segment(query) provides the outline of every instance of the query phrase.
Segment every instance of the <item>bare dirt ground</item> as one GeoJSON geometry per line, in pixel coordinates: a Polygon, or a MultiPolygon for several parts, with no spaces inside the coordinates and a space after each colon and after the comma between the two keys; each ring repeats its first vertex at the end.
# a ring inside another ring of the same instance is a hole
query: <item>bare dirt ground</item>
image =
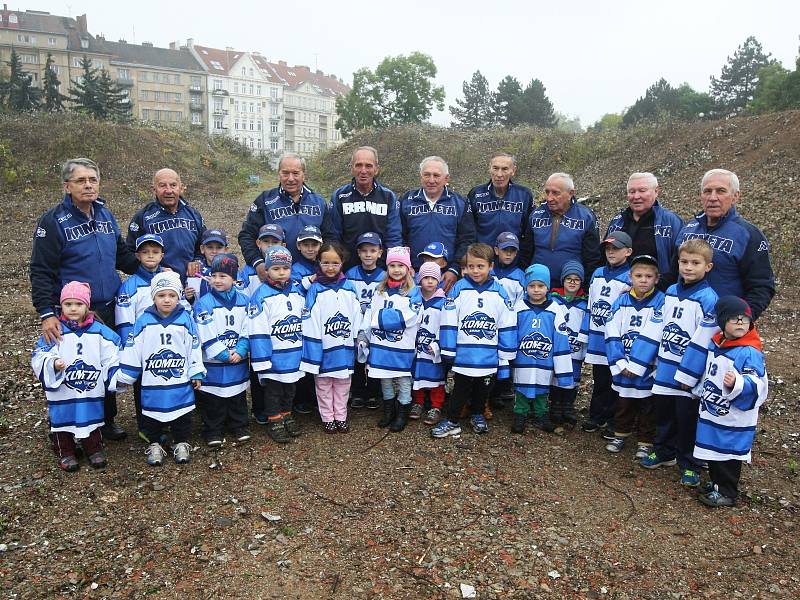
{"type": "MultiPolygon", "coordinates": [[[[511,436],[509,411],[498,412],[486,437],[466,432],[458,439],[433,440],[421,422],[389,436],[375,426],[375,412],[353,412],[350,435],[324,435],[315,418],[303,418],[304,435],[290,445],[278,446],[254,423],[252,442],[213,453],[198,448],[190,465],[147,468],[141,441],[110,442],[108,469],[70,474],[60,472],[46,442],[47,424],[42,392],[29,368],[29,352],[39,328],[30,304],[26,264],[35,218],[57,199],[53,190],[34,197],[4,195],[0,236],[0,588],[7,598],[460,598],[469,584],[480,598],[720,598],[800,598],[798,531],[800,439],[800,382],[797,289],[787,282],[759,324],[768,352],[770,397],[763,409],[752,464],[744,467],[741,502],[732,510],[710,510],[699,504],[693,492],[680,489],[677,470],[644,471],[633,462],[633,447],[611,456],[598,435],[573,431],[562,437],[529,430],[524,436],[511,436]]],[[[194,199],[211,225],[222,225],[235,235],[251,196],[223,202],[194,199]]],[[[121,425],[134,432],[132,397],[120,396],[121,425]]],[[[111,204],[123,227],[134,207],[111,204]]],[[[578,403],[588,401],[585,386],[578,403]]]]}

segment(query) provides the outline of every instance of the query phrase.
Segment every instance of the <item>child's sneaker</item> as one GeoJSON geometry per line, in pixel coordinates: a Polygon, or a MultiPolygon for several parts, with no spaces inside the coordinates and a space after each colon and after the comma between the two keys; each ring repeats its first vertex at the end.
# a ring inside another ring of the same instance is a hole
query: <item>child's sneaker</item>
{"type": "Polygon", "coordinates": [[[257,424],[262,425],[266,425],[268,422],[268,418],[264,413],[260,413],[253,416],[257,424]]]}
{"type": "Polygon", "coordinates": [[[519,414],[515,413],[513,423],[511,427],[511,432],[515,434],[524,434],[526,426],[527,419],[527,415],[519,414]]]}
{"type": "Polygon", "coordinates": [[[237,442],[245,442],[251,439],[251,435],[249,431],[245,428],[240,428],[233,431],[232,434],[234,438],[237,442]]]}
{"type": "Polygon", "coordinates": [[[735,499],[725,496],[715,489],[708,493],[699,496],[699,500],[705,505],[716,508],[721,507],[733,507],[735,504],[735,499]]]}
{"type": "Polygon", "coordinates": [[[365,403],[365,407],[370,410],[375,410],[381,407],[381,400],[376,397],[371,397],[366,399],[365,403]]]}
{"type": "Polygon", "coordinates": [[[218,436],[210,436],[206,441],[207,446],[211,448],[217,448],[223,445],[223,438],[218,436]]]}
{"type": "Polygon", "coordinates": [[[79,470],[80,466],[75,456],[73,455],[69,455],[59,459],[58,464],[59,468],[67,472],[75,472],[79,470]]]}
{"type": "Polygon", "coordinates": [[[582,423],[581,427],[584,432],[590,433],[595,432],[602,428],[606,427],[607,423],[604,422],[600,423],[591,419],[587,419],[582,423]]]}
{"type": "Polygon", "coordinates": [[[699,485],[696,489],[698,494],[702,495],[706,495],[716,489],[715,484],[709,480],[699,485]]]}
{"type": "Polygon", "coordinates": [[[360,396],[353,396],[350,403],[350,407],[354,409],[360,409],[365,408],[366,402],[364,398],[360,396]]]}
{"type": "Polygon", "coordinates": [[[420,419],[424,410],[423,405],[419,404],[413,404],[410,411],[409,416],[410,419],[416,420],[420,419]]]}
{"type": "Polygon", "coordinates": [[[323,429],[325,433],[330,434],[334,434],[337,432],[337,428],[335,422],[331,421],[332,422],[323,422],[323,429]]]}
{"type": "Polygon", "coordinates": [[[149,445],[145,452],[147,457],[146,461],[149,466],[161,466],[166,454],[162,446],[158,443],[153,442],[149,445]]]}
{"type": "Polygon", "coordinates": [[[454,423],[445,418],[440,421],[431,431],[431,435],[436,438],[442,438],[450,436],[460,435],[462,431],[460,426],[458,423],[454,423]]]}
{"type": "Polygon", "coordinates": [[[473,415],[470,420],[471,427],[475,433],[480,434],[489,433],[489,428],[485,416],[481,414],[482,415],[473,415]]]}
{"type": "Polygon", "coordinates": [[[610,441],[616,439],[617,437],[614,430],[611,428],[607,427],[602,430],[601,435],[603,439],[610,441]]]}
{"type": "Polygon", "coordinates": [[[438,408],[431,408],[426,414],[422,422],[427,425],[434,425],[438,423],[441,419],[441,410],[438,408]]]}
{"type": "Polygon", "coordinates": [[[699,486],[700,482],[700,475],[697,471],[690,469],[684,469],[682,472],[680,484],[684,486],[693,488],[699,486]]]}
{"type": "Polygon", "coordinates": [[[104,450],[99,450],[88,457],[89,464],[92,468],[97,469],[102,469],[106,467],[108,463],[106,455],[104,450]]]}
{"type": "Polygon", "coordinates": [[[616,437],[609,441],[609,442],[605,447],[606,450],[612,453],[619,453],[623,450],[625,443],[625,439],[620,437],[616,437]]]}
{"type": "Polygon", "coordinates": [[[639,464],[644,468],[653,469],[664,466],[673,466],[677,464],[677,460],[675,458],[669,459],[660,459],[655,451],[651,451],[647,456],[642,459],[639,464]]]}
{"type": "Polygon", "coordinates": [[[337,431],[341,433],[350,433],[349,423],[345,420],[335,420],[334,423],[337,431]]]}
{"type": "Polygon", "coordinates": [[[292,437],[297,437],[301,435],[301,429],[299,425],[295,419],[291,415],[287,415],[289,416],[284,417],[283,422],[285,428],[288,434],[292,437]]]}
{"type": "Polygon", "coordinates": [[[648,456],[652,451],[652,446],[644,444],[638,444],[635,456],[636,459],[640,460],[648,456]]]}
{"type": "Polygon", "coordinates": [[[176,444],[175,445],[173,451],[174,461],[178,464],[185,464],[191,462],[191,446],[186,442],[181,442],[176,444]]]}
{"type": "Polygon", "coordinates": [[[272,420],[267,426],[267,430],[268,434],[273,441],[280,444],[284,444],[289,442],[291,438],[286,429],[284,420],[272,420]]]}

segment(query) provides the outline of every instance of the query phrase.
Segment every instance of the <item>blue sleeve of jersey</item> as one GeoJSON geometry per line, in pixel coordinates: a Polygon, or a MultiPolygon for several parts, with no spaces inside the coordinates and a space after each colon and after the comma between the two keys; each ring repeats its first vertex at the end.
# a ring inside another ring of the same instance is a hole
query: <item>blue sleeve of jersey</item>
{"type": "Polygon", "coordinates": [[[458,311],[454,298],[447,298],[444,303],[440,327],[440,346],[442,358],[445,361],[454,359],[456,352],[458,329],[458,311]]]}
{"type": "Polygon", "coordinates": [[[743,379],[743,387],[740,393],[732,400],[732,404],[741,410],[750,410],[754,408],[759,398],[760,389],[753,377],[763,378],[765,374],[765,366],[763,356],[760,352],[753,352],[740,353],[734,361],[734,367],[743,379]]]}
{"type": "Polygon", "coordinates": [[[675,380],[690,387],[694,387],[703,376],[705,372],[708,355],[708,349],[700,346],[696,344],[690,343],[687,348],[675,374],[675,380]]]}
{"type": "Polygon", "coordinates": [[[216,355],[214,358],[219,361],[224,362],[228,362],[230,358],[230,354],[228,350],[226,349],[216,355]]]}
{"type": "Polygon", "coordinates": [[[245,337],[240,337],[235,347],[234,351],[242,357],[246,357],[249,351],[249,340],[245,337]]]}

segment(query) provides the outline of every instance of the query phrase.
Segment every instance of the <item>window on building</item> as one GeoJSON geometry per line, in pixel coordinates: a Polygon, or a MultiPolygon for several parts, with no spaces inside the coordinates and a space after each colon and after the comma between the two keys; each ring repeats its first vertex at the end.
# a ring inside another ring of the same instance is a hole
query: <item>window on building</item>
{"type": "Polygon", "coordinates": [[[150,116],[150,109],[141,108],[141,118],[144,120],[149,120],[150,116]]]}
{"type": "Polygon", "coordinates": [[[117,75],[119,79],[123,79],[127,80],[131,79],[129,69],[125,68],[118,68],[117,71],[117,75]]]}
{"type": "Polygon", "coordinates": [[[252,131],[254,131],[254,122],[252,121],[250,122],[249,123],[249,129],[252,131]]]}
{"type": "Polygon", "coordinates": [[[81,39],[80,42],[80,46],[85,49],[89,47],[89,40],[87,39],[81,39]]]}
{"type": "Polygon", "coordinates": [[[219,90],[223,89],[223,81],[220,79],[214,79],[213,82],[214,90],[219,90]]]}
{"type": "Polygon", "coordinates": [[[36,37],[25,34],[18,33],[17,36],[17,41],[20,42],[27,43],[31,44],[36,43],[36,37]]]}
{"type": "Polygon", "coordinates": [[[270,144],[270,146],[271,150],[276,151],[278,150],[278,141],[276,140],[272,140],[270,144]]]}
{"type": "Polygon", "coordinates": [[[177,103],[181,103],[182,101],[182,93],[178,92],[176,93],[175,94],[175,102],[177,103]]]}
{"type": "Polygon", "coordinates": [[[236,112],[238,113],[240,108],[239,106],[239,102],[240,101],[236,100],[234,102],[234,112],[236,112]]]}
{"type": "Polygon", "coordinates": [[[221,119],[214,119],[214,129],[219,130],[223,129],[223,120],[221,119]]]}
{"type": "Polygon", "coordinates": [[[261,149],[262,147],[262,142],[260,138],[257,141],[257,145],[258,149],[261,149]]]}
{"type": "MultiPolygon", "coordinates": [[[[249,70],[249,75],[250,77],[254,77],[254,70],[255,69],[251,68],[249,70]]],[[[252,89],[251,92],[252,94],[252,89]]]]}
{"type": "Polygon", "coordinates": [[[235,81],[233,85],[233,92],[236,94],[240,93],[239,92],[239,83],[235,81]]]}
{"type": "Polygon", "coordinates": [[[261,96],[262,94],[262,87],[259,85],[257,85],[256,88],[256,92],[258,96],[261,96]]]}
{"type": "Polygon", "coordinates": [[[270,96],[272,100],[277,100],[278,98],[278,92],[277,88],[271,86],[270,91],[270,96]]]}
{"type": "Polygon", "coordinates": [[[38,63],[37,56],[34,54],[19,53],[18,55],[21,62],[25,64],[34,64],[38,63]]]}
{"type": "MultiPolygon", "coordinates": [[[[249,91],[250,95],[254,95],[254,84],[250,84],[249,87],[249,91]]],[[[251,74],[252,76],[252,73],[251,74]]]]}
{"type": "Polygon", "coordinates": [[[214,100],[214,111],[217,112],[221,112],[223,109],[223,103],[222,99],[216,98],[214,100]]]}
{"type": "Polygon", "coordinates": [[[181,82],[181,75],[179,74],[173,74],[173,83],[176,84],[180,84],[181,82]]]}
{"type": "Polygon", "coordinates": [[[241,73],[242,77],[246,77],[246,68],[244,67],[241,68],[241,73]]]}
{"type": "Polygon", "coordinates": [[[270,125],[270,129],[271,133],[278,133],[278,122],[276,121],[271,121],[270,125]]]}
{"type": "Polygon", "coordinates": [[[56,46],[57,44],[57,39],[53,37],[48,37],[48,45],[52,46],[56,46]]]}
{"type": "Polygon", "coordinates": [[[257,130],[260,131],[262,130],[262,121],[259,119],[257,122],[257,130]]]}
{"type": "Polygon", "coordinates": [[[201,78],[202,77],[193,75],[192,77],[191,75],[191,85],[194,87],[200,87],[201,85],[201,78]]]}
{"type": "Polygon", "coordinates": [[[195,125],[201,124],[201,117],[199,113],[193,113],[191,117],[191,123],[195,125]]]}

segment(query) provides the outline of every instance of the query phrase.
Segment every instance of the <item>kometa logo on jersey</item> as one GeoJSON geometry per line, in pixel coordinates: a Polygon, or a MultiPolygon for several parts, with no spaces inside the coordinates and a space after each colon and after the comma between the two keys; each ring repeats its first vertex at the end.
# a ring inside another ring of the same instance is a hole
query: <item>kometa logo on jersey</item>
{"type": "Polygon", "coordinates": [[[85,392],[94,389],[98,382],[101,371],[93,366],[79,359],[67,367],[64,372],[64,382],[66,386],[79,392],[85,392]]]}
{"type": "Polygon", "coordinates": [[[635,340],[639,335],[639,331],[629,331],[622,336],[621,340],[623,345],[624,351],[626,356],[629,356],[632,347],[635,340]]]}
{"type": "Polygon", "coordinates": [[[591,321],[598,327],[603,327],[611,316],[611,306],[606,300],[599,300],[592,305],[591,312],[591,321]]]}
{"type": "Polygon", "coordinates": [[[673,322],[669,322],[663,329],[661,347],[665,352],[682,357],[690,341],[690,337],[687,332],[681,329],[680,326],[673,322]]]}
{"type": "Polygon", "coordinates": [[[341,312],[337,312],[334,316],[330,317],[324,324],[324,329],[325,335],[335,337],[346,338],[351,335],[351,324],[348,318],[344,316],[341,312]]]}
{"type": "Polygon", "coordinates": [[[298,316],[290,314],[273,324],[271,335],[279,340],[287,342],[299,342],[302,325],[301,320],[298,316]]]}
{"type": "Polygon", "coordinates": [[[424,328],[419,328],[417,335],[417,351],[422,352],[428,354],[432,354],[430,346],[435,341],[435,337],[432,332],[424,328]]]}
{"type": "Polygon", "coordinates": [[[712,415],[722,417],[729,413],[730,402],[722,398],[722,390],[712,381],[706,380],[703,385],[701,400],[702,410],[704,410],[712,415]]]}
{"type": "MultiPolygon", "coordinates": [[[[571,352],[576,353],[581,349],[581,345],[578,339],[578,333],[570,328],[569,327],[566,322],[563,322],[559,325],[558,330],[563,333],[567,336],[571,352]]],[[[568,320],[569,314],[565,315],[565,319],[568,320]]]]}
{"type": "Polygon", "coordinates": [[[543,360],[548,358],[552,350],[553,344],[551,340],[538,331],[534,331],[523,337],[520,343],[519,350],[524,354],[536,360],[543,360]]]}
{"type": "Polygon", "coordinates": [[[186,359],[170,349],[163,349],[153,354],[145,360],[145,370],[150,372],[155,376],[168,380],[172,378],[180,378],[184,370],[186,359]]]}
{"type": "Polygon", "coordinates": [[[218,335],[217,339],[225,345],[228,350],[234,349],[239,339],[239,334],[232,330],[226,330],[226,331],[218,335]]]}
{"type": "Polygon", "coordinates": [[[480,339],[484,339],[491,340],[495,338],[496,332],[496,327],[495,320],[483,312],[475,311],[463,319],[460,329],[467,335],[480,339]]]}

